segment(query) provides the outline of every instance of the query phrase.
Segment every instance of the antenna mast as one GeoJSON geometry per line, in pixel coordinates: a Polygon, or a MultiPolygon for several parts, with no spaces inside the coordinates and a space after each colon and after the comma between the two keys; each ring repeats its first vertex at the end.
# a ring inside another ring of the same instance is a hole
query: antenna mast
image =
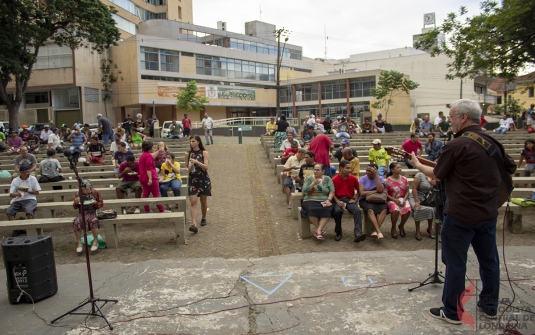
{"type": "Polygon", "coordinates": [[[326,31],[326,26],[324,23],[324,35],[325,37],[324,46],[325,44],[324,49],[324,58],[327,59],[327,43],[328,37],[326,31]]]}

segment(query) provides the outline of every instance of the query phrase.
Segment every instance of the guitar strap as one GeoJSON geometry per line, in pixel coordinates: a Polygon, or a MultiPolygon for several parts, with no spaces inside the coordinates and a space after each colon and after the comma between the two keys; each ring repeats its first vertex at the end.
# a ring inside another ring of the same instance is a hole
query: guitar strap
{"type": "Polygon", "coordinates": [[[465,132],[460,136],[466,137],[472,140],[477,143],[483,148],[484,148],[488,155],[494,159],[500,171],[501,177],[510,196],[514,188],[512,181],[511,175],[506,172],[504,162],[495,145],[487,141],[475,133],[471,132],[465,132]]]}

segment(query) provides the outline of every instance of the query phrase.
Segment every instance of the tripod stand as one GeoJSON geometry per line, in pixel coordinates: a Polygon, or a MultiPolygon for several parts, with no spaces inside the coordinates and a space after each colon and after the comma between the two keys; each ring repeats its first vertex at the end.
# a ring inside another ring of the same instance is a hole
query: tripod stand
{"type": "MultiPolygon", "coordinates": [[[[89,244],[87,240],[86,222],[84,212],[84,205],[82,200],[79,208],[79,212],[81,216],[83,227],[85,246],[85,253],[89,286],[89,297],[76,307],[72,309],[51,321],[53,323],[67,315],[85,315],[101,317],[107,324],[110,330],[113,330],[113,327],[102,312],[101,308],[109,302],[117,303],[119,300],[109,299],[103,299],[95,298],[92,283],[92,279],[89,255],[89,244]],[[89,304],[91,305],[91,311],[88,313],[76,312],[80,309],[89,304]],[[100,307],[98,303],[102,303],[100,307]]],[[[78,187],[80,199],[81,200],[83,192],[82,187],[82,180],[79,175],[76,165],[80,152],[74,155],[68,149],[64,154],[68,159],[70,163],[70,167],[75,173],[78,183],[78,187]]]]}
{"type": "Polygon", "coordinates": [[[438,248],[439,240],[438,231],[439,233],[438,226],[438,221],[442,221],[441,215],[439,213],[439,206],[443,205],[442,198],[442,186],[441,182],[437,182],[436,188],[436,192],[438,192],[438,202],[435,206],[435,213],[434,228],[436,236],[435,241],[435,257],[434,272],[428,275],[430,276],[418,285],[418,286],[408,289],[409,292],[429,284],[442,284],[444,277],[441,271],[438,271],[438,248]]]}

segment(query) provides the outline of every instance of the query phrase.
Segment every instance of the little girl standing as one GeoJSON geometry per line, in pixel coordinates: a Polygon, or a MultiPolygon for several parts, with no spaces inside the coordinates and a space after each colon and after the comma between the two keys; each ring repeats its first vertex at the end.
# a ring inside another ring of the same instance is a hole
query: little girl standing
{"type": "MultiPolygon", "coordinates": [[[[521,152],[520,157],[518,164],[518,168],[520,168],[522,163],[525,159],[526,163],[525,168],[525,176],[528,177],[530,176],[535,167],[535,140],[531,139],[529,139],[525,141],[524,148],[521,152]]],[[[530,187],[528,183],[525,187],[530,187]]]]}

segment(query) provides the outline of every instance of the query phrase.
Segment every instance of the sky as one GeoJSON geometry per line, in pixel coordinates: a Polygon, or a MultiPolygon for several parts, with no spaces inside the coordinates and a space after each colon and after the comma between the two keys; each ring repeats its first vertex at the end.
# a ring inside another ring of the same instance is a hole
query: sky
{"type": "Polygon", "coordinates": [[[276,25],[277,29],[284,27],[290,31],[288,43],[303,47],[303,56],[313,58],[325,58],[325,36],[327,36],[327,58],[332,59],[348,58],[353,54],[407,47],[412,47],[412,35],[421,33],[423,26],[423,14],[435,12],[437,26],[441,25],[449,12],[458,12],[461,6],[467,7],[469,17],[480,13],[479,5],[481,0],[452,0],[448,1],[428,0],[374,0],[370,1],[354,0],[227,0],[193,0],[193,24],[217,29],[217,21],[227,22],[227,31],[244,33],[244,22],[258,20],[276,25]]]}

